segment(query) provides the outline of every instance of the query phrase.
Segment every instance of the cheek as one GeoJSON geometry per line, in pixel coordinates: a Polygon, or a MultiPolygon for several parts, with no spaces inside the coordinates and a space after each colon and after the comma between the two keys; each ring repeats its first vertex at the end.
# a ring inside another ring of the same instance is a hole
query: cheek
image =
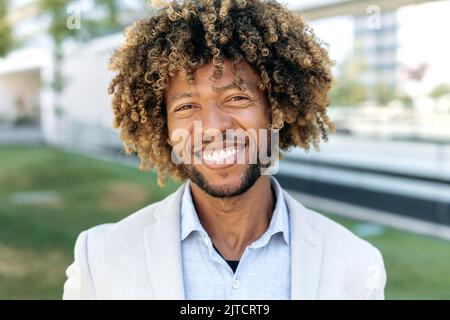
{"type": "Polygon", "coordinates": [[[172,148],[176,148],[180,143],[180,139],[183,139],[179,132],[179,127],[176,121],[172,121],[169,119],[167,119],[167,123],[168,135],[167,140],[169,144],[172,148]]]}
{"type": "Polygon", "coordinates": [[[248,113],[246,116],[247,122],[249,126],[256,129],[267,128],[271,121],[271,116],[270,105],[267,98],[264,93],[260,92],[255,104],[254,108],[249,108],[248,113]]]}
{"type": "Polygon", "coordinates": [[[168,131],[170,133],[177,129],[182,127],[183,126],[182,122],[182,118],[181,120],[173,116],[167,114],[166,119],[168,131]]]}
{"type": "Polygon", "coordinates": [[[189,130],[191,126],[191,121],[187,121],[182,119],[178,119],[173,117],[167,117],[167,119],[168,139],[170,140],[173,135],[175,134],[180,135],[180,131],[185,132],[185,133],[190,131],[189,130]]]}
{"type": "Polygon", "coordinates": [[[170,118],[170,116],[167,120],[168,136],[168,142],[172,148],[172,151],[181,156],[190,155],[192,151],[193,137],[193,122],[190,120],[184,119],[170,118]]]}
{"type": "Polygon", "coordinates": [[[168,118],[166,118],[167,127],[168,137],[169,139],[170,137],[170,135],[173,130],[173,126],[168,118]]]}
{"type": "Polygon", "coordinates": [[[256,109],[252,109],[254,110],[248,109],[241,113],[239,117],[239,121],[244,128],[247,129],[258,129],[267,128],[267,127],[270,122],[270,116],[268,110],[263,108],[260,108],[256,109]]]}
{"type": "Polygon", "coordinates": [[[176,128],[174,125],[174,124],[170,119],[166,118],[167,124],[167,134],[168,132],[167,140],[170,146],[171,145],[173,148],[173,143],[171,138],[172,138],[173,133],[176,128]]]}

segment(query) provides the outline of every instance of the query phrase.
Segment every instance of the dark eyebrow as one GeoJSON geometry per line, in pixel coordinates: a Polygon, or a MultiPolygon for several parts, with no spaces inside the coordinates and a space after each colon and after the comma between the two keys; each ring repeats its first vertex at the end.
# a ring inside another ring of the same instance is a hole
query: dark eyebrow
{"type": "MultiPolygon", "coordinates": [[[[246,90],[247,84],[248,83],[244,82],[242,87],[234,83],[232,83],[219,87],[217,86],[213,86],[213,90],[221,92],[232,89],[238,89],[242,91],[246,90]]],[[[190,98],[199,95],[195,92],[186,92],[174,96],[169,99],[169,104],[177,100],[184,98],[190,98]]]]}
{"type": "Polygon", "coordinates": [[[220,87],[216,86],[213,86],[213,90],[216,91],[222,92],[231,89],[238,89],[242,91],[244,91],[247,87],[247,83],[245,82],[241,85],[243,86],[240,86],[235,83],[228,84],[220,87]]]}
{"type": "Polygon", "coordinates": [[[187,92],[183,93],[176,95],[173,97],[169,99],[169,103],[174,102],[176,100],[184,98],[190,98],[196,96],[198,96],[198,94],[194,92],[187,92]]]}

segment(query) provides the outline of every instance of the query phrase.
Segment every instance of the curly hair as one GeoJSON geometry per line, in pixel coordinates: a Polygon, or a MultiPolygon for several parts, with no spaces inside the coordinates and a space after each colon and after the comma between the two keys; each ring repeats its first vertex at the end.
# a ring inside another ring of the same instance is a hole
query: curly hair
{"type": "Polygon", "coordinates": [[[273,0],[188,0],[167,2],[156,14],[138,21],[125,30],[125,42],[111,57],[110,68],[118,73],[111,81],[108,92],[112,95],[112,107],[114,114],[114,128],[120,128],[120,136],[126,153],[136,153],[140,159],[140,170],[153,168],[157,170],[159,184],[164,185],[166,173],[177,179],[184,179],[183,171],[171,161],[171,147],[168,143],[167,117],[164,96],[171,77],[178,73],[190,82],[194,84],[194,72],[212,61],[214,68],[213,78],[220,78],[224,67],[224,59],[230,59],[233,63],[236,85],[240,80],[238,64],[245,60],[260,77],[259,89],[264,91],[270,104],[271,128],[279,129],[279,150],[286,150],[293,146],[298,146],[308,150],[312,144],[317,150],[321,138],[327,142],[327,131],[335,131],[334,126],[325,111],[329,103],[327,95],[333,83],[331,70],[332,62],[329,58],[326,48],[300,16],[273,0]]]}

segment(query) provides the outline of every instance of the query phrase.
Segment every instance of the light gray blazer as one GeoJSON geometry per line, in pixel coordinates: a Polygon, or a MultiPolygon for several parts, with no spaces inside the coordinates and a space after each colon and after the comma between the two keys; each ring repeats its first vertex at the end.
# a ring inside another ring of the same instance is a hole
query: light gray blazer
{"type": "MultiPolygon", "coordinates": [[[[66,269],[67,279],[64,285],[63,299],[184,299],[180,236],[180,203],[184,185],[162,201],[147,206],[117,223],[97,226],[81,233],[75,243],[75,261],[66,269]]],[[[292,299],[384,299],[384,291],[386,276],[383,260],[379,251],[369,243],[359,238],[343,227],[327,218],[306,208],[285,192],[284,196],[290,214],[292,279],[291,286],[292,299]]]]}

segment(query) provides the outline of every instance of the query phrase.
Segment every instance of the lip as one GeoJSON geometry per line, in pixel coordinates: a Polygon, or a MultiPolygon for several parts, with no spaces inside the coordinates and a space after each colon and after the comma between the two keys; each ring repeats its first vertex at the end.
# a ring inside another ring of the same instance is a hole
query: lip
{"type": "Polygon", "coordinates": [[[243,141],[242,142],[226,141],[222,141],[224,142],[213,144],[215,143],[211,143],[196,149],[193,153],[198,156],[207,149],[211,150],[224,149],[234,146],[237,150],[238,149],[243,146],[245,147],[248,144],[243,141]]]}
{"type": "MultiPolygon", "coordinates": [[[[216,170],[228,168],[237,164],[237,160],[241,157],[242,152],[244,152],[248,149],[246,144],[235,144],[234,147],[237,151],[233,156],[232,155],[233,159],[231,162],[228,158],[224,163],[219,163],[212,161],[207,160],[206,158],[202,156],[203,152],[205,148],[195,153],[194,155],[197,159],[201,161],[200,163],[209,169],[216,170]]],[[[214,147],[210,146],[207,148],[213,150],[217,149],[221,149],[221,147],[217,146],[216,147],[218,148],[212,148],[214,147]]]]}

